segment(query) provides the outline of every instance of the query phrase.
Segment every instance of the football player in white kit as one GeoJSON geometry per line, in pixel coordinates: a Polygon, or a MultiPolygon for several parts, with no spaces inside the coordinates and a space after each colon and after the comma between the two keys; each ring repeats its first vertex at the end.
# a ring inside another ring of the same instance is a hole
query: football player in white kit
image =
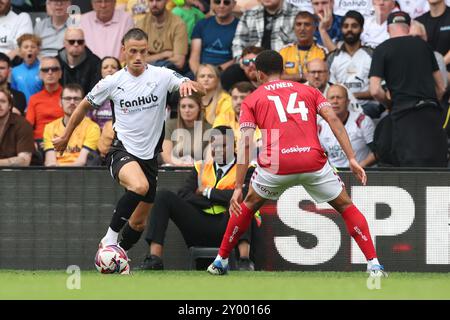
{"type": "Polygon", "coordinates": [[[126,60],[126,66],[119,71],[102,79],[87,95],[77,107],[70,119],[62,136],[52,139],[56,151],[64,151],[74,130],[91,108],[99,108],[105,100],[110,99],[112,108],[115,136],[110,151],[107,156],[107,165],[112,176],[127,190],[117,204],[110,225],[106,234],[100,242],[100,247],[117,244],[119,233],[123,227],[122,240],[118,244],[125,250],[129,250],[139,239],[145,228],[146,221],[154,200],[157,181],[157,155],[161,150],[164,135],[165,113],[167,93],[179,90],[181,97],[193,94],[204,95],[204,89],[201,85],[184,77],[169,69],[148,65],[145,60],[148,53],[148,36],[142,29],[134,28],[127,32],[122,39],[122,51],[126,60]]]}

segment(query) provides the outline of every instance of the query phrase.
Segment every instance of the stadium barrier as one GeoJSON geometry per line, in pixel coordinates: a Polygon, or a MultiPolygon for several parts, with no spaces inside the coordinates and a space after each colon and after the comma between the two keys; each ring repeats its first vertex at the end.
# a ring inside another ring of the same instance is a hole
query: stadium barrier
{"type": "MultiPolygon", "coordinates": [[[[123,188],[113,182],[106,169],[58,169],[27,168],[25,169],[0,169],[0,269],[64,269],[71,265],[77,265],[84,269],[94,269],[93,263],[99,240],[104,234],[110,221],[116,201],[123,194],[123,188]]],[[[380,259],[389,271],[450,271],[450,171],[417,170],[409,171],[375,171],[368,171],[368,186],[361,186],[350,172],[341,172],[340,175],[355,203],[367,218],[380,259]]],[[[365,270],[365,261],[356,244],[347,234],[344,222],[328,204],[316,205],[302,187],[293,187],[285,192],[277,202],[270,202],[262,208],[262,226],[253,230],[251,256],[258,270],[347,271],[365,270]]],[[[189,269],[189,254],[180,232],[171,222],[166,237],[164,260],[166,269],[189,269]]],[[[164,170],[159,173],[159,189],[163,188],[176,191],[190,172],[185,170],[164,170]]],[[[143,238],[129,253],[134,266],[140,264],[149,249],[143,238]]]]}

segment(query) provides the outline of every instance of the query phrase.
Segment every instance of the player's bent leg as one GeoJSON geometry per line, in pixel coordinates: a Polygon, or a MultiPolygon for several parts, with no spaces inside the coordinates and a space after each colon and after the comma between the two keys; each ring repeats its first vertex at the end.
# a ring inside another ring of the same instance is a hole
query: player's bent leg
{"type": "Polygon", "coordinates": [[[349,233],[356,242],[368,261],[368,265],[367,268],[372,276],[387,276],[382,265],[378,261],[376,252],[373,243],[367,221],[364,216],[352,202],[345,189],[342,189],[342,191],[337,198],[334,199],[328,202],[334,209],[340,213],[344,220],[349,233]]]}
{"type": "Polygon", "coordinates": [[[117,241],[119,233],[138,205],[141,202],[148,191],[148,182],[138,163],[135,161],[126,162],[120,169],[116,177],[122,185],[126,188],[126,192],[119,200],[117,204],[107,233],[101,241],[100,246],[105,246],[113,244],[117,244],[117,241]]]}
{"type": "Polygon", "coordinates": [[[127,251],[133,247],[139,240],[145,228],[149,213],[151,209],[153,204],[141,201],[136,208],[124,228],[122,234],[122,238],[119,244],[123,249],[127,251]]]}
{"type": "Polygon", "coordinates": [[[256,211],[262,206],[266,199],[257,194],[251,184],[246,198],[241,204],[241,214],[238,216],[231,214],[219,251],[219,253],[217,257],[207,270],[210,274],[217,275],[223,275],[227,273],[228,269],[228,258],[232,249],[235,247],[243,233],[247,230],[256,211]]]}

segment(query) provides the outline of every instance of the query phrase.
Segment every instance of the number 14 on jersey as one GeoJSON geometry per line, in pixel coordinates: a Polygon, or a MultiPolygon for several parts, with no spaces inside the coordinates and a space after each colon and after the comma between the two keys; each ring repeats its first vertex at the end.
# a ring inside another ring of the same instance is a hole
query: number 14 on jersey
{"type": "Polygon", "coordinates": [[[308,121],[308,109],[307,109],[304,101],[298,101],[298,103],[296,106],[297,98],[297,93],[290,93],[289,100],[286,109],[285,113],[285,109],[279,96],[266,96],[270,101],[274,102],[279,118],[281,122],[287,122],[287,118],[286,113],[293,114],[300,114],[302,121],[308,121]]]}

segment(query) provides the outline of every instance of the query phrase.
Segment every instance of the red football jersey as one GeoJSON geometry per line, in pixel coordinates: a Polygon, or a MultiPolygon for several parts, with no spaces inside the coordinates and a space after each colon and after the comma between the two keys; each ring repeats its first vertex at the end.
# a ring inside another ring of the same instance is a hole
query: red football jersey
{"type": "Polygon", "coordinates": [[[240,118],[240,129],[248,127],[261,129],[263,145],[258,156],[258,164],[272,173],[282,175],[316,171],[321,169],[327,160],[318,138],[317,123],[317,114],[321,108],[330,105],[324,96],[315,88],[295,82],[284,80],[278,80],[265,83],[246,98],[241,105],[240,118]]]}

